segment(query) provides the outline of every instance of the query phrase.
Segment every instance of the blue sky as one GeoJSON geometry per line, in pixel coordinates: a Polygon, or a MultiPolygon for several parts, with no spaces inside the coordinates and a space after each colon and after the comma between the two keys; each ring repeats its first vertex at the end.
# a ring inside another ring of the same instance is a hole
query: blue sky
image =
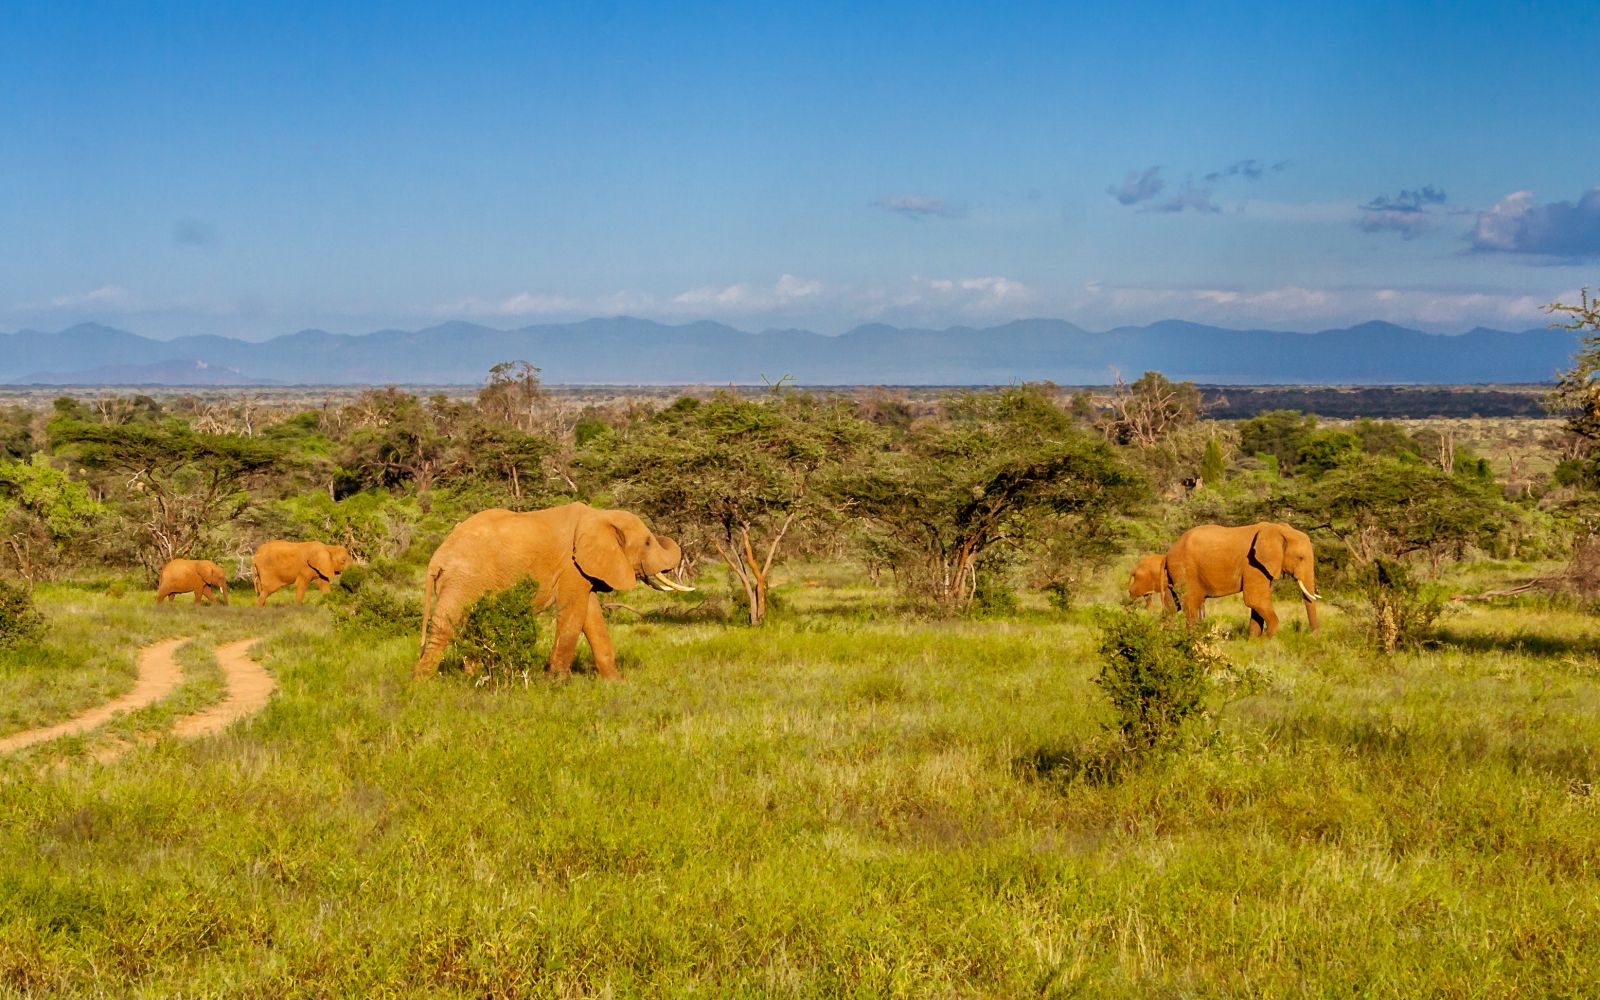
{"type": "Polygon", "coordinates": [[[1050,315],[1099,329],[1172,317],[1236,326],[1313,330],[1379,318],[1439,331],[1542,326],[1538,305],[1600,283],[1599,4],[1105,4],[653,5],[633,3],[300,5],[11,3],[0,25],[0,330],[57,329],[89,319],[159,337],[208,332],[256,339],[308,327],[355,333],[462,319],[503,327],[615,314],[838,332],[866,322],[944,326],[1050,315]]]}

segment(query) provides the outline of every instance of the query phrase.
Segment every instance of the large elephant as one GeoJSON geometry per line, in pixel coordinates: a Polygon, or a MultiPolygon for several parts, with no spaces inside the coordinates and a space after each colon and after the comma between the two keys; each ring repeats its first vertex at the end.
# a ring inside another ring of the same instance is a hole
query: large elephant
{"type": "Polygon", "coordinates": [[[1141,557],[1131,572],[1127,591],[1130,602],[1143,598],[1146,609],[1151,606],[1152,598],[1159,597],[1164,609],[1168,611],[1176,610],[1167,587],[1164,554],[1148,554],[1141,557]]]}
{"type": "Polygon", "coordinates": [[[1251,611],[1250,636],[1276,634],[1279,620],[1271,602],[1272,582],[1285,573],[1294,576],[1304,599],[1308,623],[1312,632],[1317,629],[1315,565],[1314,549],[1308,535],[1284,523],[1262,522],[1238,527],[1203,525],[1190,529],[1178,538],[1165,555],[1166,577],[1171,596],[1183,610],[1190,627],[1202,616],[1205,599],[1241,593],[1251,611]]]}
{"type": "Polygon", "coordinates": [[[165,564],[159,574],[156,603],[170,602],[175,594],[194,592],[194,604],[210,603],[212,591],[219,592],[221,603],[228,604],[229,595],[225,572],[217,563],[207,560],[173,559],[165,564]]]}
{"type": "Polygon", "coordinates": [[[529,576],[539,585],[534,611],[556,606],[556,631],[549,662],[549,674],[559,678],[569,675],[580,631],[588,640],[598,673],[607,678],[618,678],[614,651],[602,614],[599,592],[631,589],[641,580],[658,590],[689,591],[694,588],[668,580],[664,574],[681,562],[681,549],[675,541],[654,534],[638,517],[628,512],[593,508],[583,503],[570,504],[526,513],[493,508],[471,516],[452,529],[430,560],[425,580],[421,653],[413,673],[419,679],[433,674],[465,610],[482,594],[509,587],[529,576]]]}
{"type": "Polygon", "coordinates": [[[314,582],[325,595],[329,592],[332,580],[349,565],[350,558],[347,548],[341,545],[330,545],[317,541],[293,541],[273,540],[262,544],[255,551],[252,561],[252,579],[257,597],[256,606],[263,606],[271,594],[291,583],[295,585],[295,604],[302,603],[308,585],[314,582]]]}

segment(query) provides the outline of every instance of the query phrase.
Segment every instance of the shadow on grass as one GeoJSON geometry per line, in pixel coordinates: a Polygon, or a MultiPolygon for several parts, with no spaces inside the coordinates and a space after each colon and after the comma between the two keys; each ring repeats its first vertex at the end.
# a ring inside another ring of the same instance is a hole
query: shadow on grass
{"type": "Polygon", "coordinates": [[[1462,725],[1456,728],[1430,731],[1378,719],[1351,720],[1301,715],[1274,728],[1274,741],[1281,738],[1290,744],[1309,740],[1343,748],[1363,755],[1395,761],[1412,761],[1425,768],[1464,767],[1499,762],[1513,772],[1548,775],[1570,782],[1592,785],[1600,781],[1600,753],[1587,743],[1556,743],[1512,742],[1519,737],[1481,725],[1462,725]]]}
{"type": "Polygon", "coordinates": [[[1434,640],[1439,646],[1477,653],[1502,652],[1541,658],[1559,658],[1575,656],[1600,656],[1600,636],[1555,636],[1524,631],[1487,633],[1462,630],[1446,626],[1436,632],[1434,640]]]}
{"type": "Polygon", "coordinates": [[[1133,772],[1145,759],[1135,753],[1118,734],[1108,735],[1066,746],[1042,746],[1014,759],[1012,763],[1013,772],[1024,779],[1046,781],[1063,786],[1080,783],[1098,787],[1116,785],[1133,772]]]}

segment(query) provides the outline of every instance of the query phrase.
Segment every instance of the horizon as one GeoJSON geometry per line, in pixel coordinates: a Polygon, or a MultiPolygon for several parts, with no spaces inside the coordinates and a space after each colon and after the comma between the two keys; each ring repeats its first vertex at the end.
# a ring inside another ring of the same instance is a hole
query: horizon
{"type": "Polygon", "coordinates": [[[1600,28],[1600,7],[1567,3],[1458,5],[1447,18],[1422,5],[1115,5],[929,9],[912,4],[779,10],[630,3],[538,6],[480,2],[444,9],[404,1],[374,11],[351,6],[237,11],[166,3],[129,8],[19,7],[8,16],[11,55],[0,68],[0,133],[27,139],[0,147],[0,228],[9,236],[0,281],[0,329],[57,329],[91,321],[162,340],[205,333],[257,342],[293,330],[414,330],[454,320],[512,329],[621,314],[674,324],[703,318],[742,330],[803,329],[831,337],[867,324],[946,330],[1052,315],[1096,331],[1169,319],[1230,328],[1310,332],[1381,321],[1430,333],[1543,326],[1542,307],[1600,282],[1600,135],[1584,127],[1600,75],[1586,48],[1600,28]]]}
{"type": "Polygon", "coordinates": [[[311,334],[356,338],[386,333],[422,334],[461,326],[494,333],[513,333],[544,328],[562,328],[590,323],[623,322],[647,323],[678,330],[704,325],[712,325],[752,337],[783,334],[799,334],[838,339],[863,330],[881,328],[907,332],[948,333],[962,331],[978,334],[993,332],[1009,326],[1029,324],[1061,324],[1096,337],[1173,325],[1191,326],[1231,333],[1265,332],[1299,336],[1340,333],[1375,327],[1391,328],[1443,339],[1475,333],[1515,335],[1558,330],[1553,324],[1517,329],[1483,326],[1445,330],[1430,330],[1380,319],[1369,319],[1344,325],[1309,329],[1278,329],[1262,326],[1231,326],[1167,317],[1144,323],[1095,328],[1060,317],[1026,316],[981,326],[957,324],[941,328],[868,322],[834,333],[797,327],[750,328],[710,318],[659,320],[648,317],[622,314],[607,316],[591,316],[565,321],[539,321],[513,326],[500,326],[480,321],[456,319],[442,320],[411,329],[388,327],[358,331],[308,327],[277,332],[252,339],[217,333],[181,334],[165,337],[98,320],[85,320],[53,330],[26,328],[0,331],[0,336],[31,334],[60,337],[86,328],[131,335],[160,343],[193,338],[220,337],[250,344],[264,344],[280,338],[311,334]]]}

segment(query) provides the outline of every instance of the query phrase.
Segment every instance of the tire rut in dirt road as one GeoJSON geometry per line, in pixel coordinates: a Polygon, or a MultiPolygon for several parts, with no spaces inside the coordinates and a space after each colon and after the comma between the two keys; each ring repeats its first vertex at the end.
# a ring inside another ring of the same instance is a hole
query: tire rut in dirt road
{"type": "Polygon", "coordinates": [[[61,723],[28,730],[0,739],[0,752],[9,752],[47,741],[97,728],[118,714],[140,709],[164,698],[177,688],[183,677],[181,668],[174,658],[175,651],[190,640],[186,637],[178,637],[153,644],[142,649],[138,656],[138,675],[133,689],[126,694],[97,706],[61,723]]]}
{"type": "Polygon", "coordinates": [[[235,721],[253,714],[265,706],[276,687],[276,681],[262,666],[245,655],[250,646],[258,642],[256,637],[220,645],[215,652],[225,678],[228,692],[224,700],[208,708],[178,719],[170,733],[181,738],[193,738],[217,732],[235,721]]]}

